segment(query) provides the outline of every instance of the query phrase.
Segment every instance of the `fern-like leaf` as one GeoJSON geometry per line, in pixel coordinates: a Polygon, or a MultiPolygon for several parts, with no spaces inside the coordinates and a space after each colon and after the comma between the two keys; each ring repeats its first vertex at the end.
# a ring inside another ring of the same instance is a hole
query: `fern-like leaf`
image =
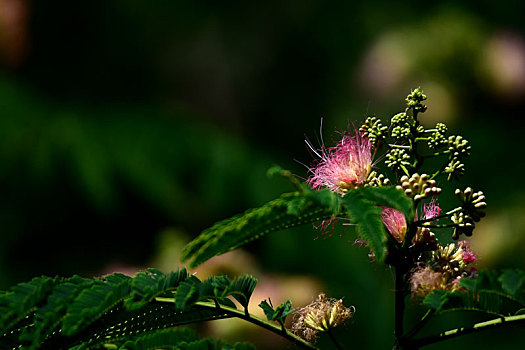
{"type": "Polygon", "coordinates": [[[47,299],[46,304],[36,310],[34,317],[33,326],[26,329],[24,333],[20,336],[20,341],[29,341],[31,350],[40,348],[43,341],[57,331],[66,314],[68,306],[81,291],[94,283],[93,280],[80,277],[81,276],[73,276],[62,281],[62,283],[54,287],[52,292],[47,299]]]}
{"type": "Polygon", "coordinates": [[[502,317],[506,316],[517,315],[525,308],[525,273],[520,270],[505,270],[501,273],[495,271],[491,272],[485,270],[479,272],[478,277],[474,279],[463,279],[460,284],[465,290],[463,291],[447,292],[436,290],[424,299],[424,304],[438,313],[457,311],[475,311],[502,317]]]}
{"type": "Polygon", "coordinates": [[[166,293],[174,290],[178,287],[180,283],[188,278],[188,271],[184,268],[178,269],[177,271],[171,272],[166,275],[159,270],[150,268],[145,272],[138,273],[131,282],[131,293],[130,297],[126,299],[124,304],[127,309],[132,310],[137,310],[144,306],[158,296],[167,295],[166,293]]]}
{"type": "Polygon", "coordinates": [[[332,217],[339,212],[339,203],[337,194],[327,190],[315,191],[304,188],[304,190],[283,195],[279,198],[269,202],[261,207],[249,210],[244,213],[219,222],[210,228],[204,231],[194,240],[185,247],[182,253],[182,261],[191,260],[190,266],[194,267],[214,256],[230,251],[272,232],[332,217]]]}
{"type": "Polygon", "coordinates": [[[96,281],[92,286],[83,290],[68,308],[67,315],[63,320],[62,331],[65,335],[71,335],[81,330],[93,322],[115,306],[131,293],[130,283],[132,278],[122,274],[116,273],[111,275],[106,276],[101,280],[96,281]]]}
{"type": "Polygon", "coordinates": [[[242,276],[238,277],[232,282],[231,293],[234,298],[245,308],[247,308],[252,294],[257,284],[257,280],[253,276],[247,275],[242,276]]]}
{"type": "Polygon", "coordinates": [[[11,290],[0,295],[0,337],[14,327],[18,323],[36,309],[47,297],[51,293],[52,289],[58,278],[52,278],[43,276],[34,278],[29,282],[21,283],[11,288],[11,290]]]}
{"type": "Polygon", "coordinates": [[[188,329],[165,329],[142,335],[132,340],[127,341],[118,349],[125,350],[142,350],[174,348],[178,348],[181,343],[187,343],[197,341],[199,340],[198,336],[192,331],[188,329]]]}

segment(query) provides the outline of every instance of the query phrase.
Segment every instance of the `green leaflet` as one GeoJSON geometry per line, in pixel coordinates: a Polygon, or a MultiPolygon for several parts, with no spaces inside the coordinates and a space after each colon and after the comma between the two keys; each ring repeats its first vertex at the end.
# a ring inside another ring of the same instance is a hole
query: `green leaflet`
{"type": "Polygon", "coordinates": [[[47,298],[58,278],[54,278],[43,276],[34,278],[29,282],[21,283],[11,288],[11,290],[0,295],[0,336],[32,312],[37,305],[47,298]]]}
{"type": "MultiPolygon", "coordinates": [[[[80,343],[79,350],[84,349],[93,349],[95,346],[107,343],[116,343],[123,342],[148,333],[163,329],[200,322],[227,318],[232,317],[220,310],[195,306],[185,311],[179,311],[175,310],[173,303],[169,303],[151,302],[141,309],[134,311],[128,311],[122,308],[116,308],[113,312],[106,315],[90,326],[87,330],[76,335],[67,343],[68,339],[64,339],[62,343],[59,342],[55,343],[60,345],[64,344],[80,343]]],[[[62,348],[62,346],[49,347],[52,348],[62,348]]]]}
{"type": "Polygon", "coordinates": [[[424,299],[424,304],[438,313],[454,311],[475,311],[503,317],[519,314],[525,306],[525,272],[516,269],[512,270],[508,269],[501,272],[484,270],[479,272],[477,277],[473,279],[462,279],[461,286],[466,289],[464,292],[446,292],[439,290],[434,291],[424,299]]]}
{"type": "Polygon", "coordinates": [[[188,271],[184,268],[178,269],[177,271],[171,272],[167,275],[156,269],[150,268],[145,272],[141,272],[136,275],[131,282],[131,293],[129,298],[125,300],[124,306],[129,310],[135,310],[144,306],[158,296],[166,294],[167,292],[175,290],[181,282],[188,278],[188,271]]]}
{"type": "Polygon", "coordinates": [[[365,199],[375,204],[375,205],[393,208],[403,213],[407,220],[407,222],[412,222],[414,215],[413,201],[402,192],[394,187],[368,187],[360,188],[355,190],[365,199]]]}
{"type": "Polygon", "coordinates": [[[192,307],[196,303],[200,301],[208,301],[212,300],[220,304],[235,308],[235,304],[227,297],[231,296],[240,302],[243,307],[247,307],[252,294],[258,280],[248,275],[244,275],[234,279],[233,281],[225,276],[219,276],[211,277],[202,282],[194,276],[189,277],[188,279],[180,284],[174,296],[175,306],[177,310],[186,310],[192,307]]]}
{"type": "Polygon", "coordinates": [[[375,256],[375,260],[379,262],[383,261],[385,257],[385,246],[387,238],[383,222],[381,216],[381,209],[374,203],[364,198],[360,190],[356,190],[350,191],[343,197],[343,203],[349,215],[351,222],[357,225],[357,230],[360,237],[365,240],[368,246],[375,256]]]}
{"type": "Polygon", "coordinates": [[[282,324],[284,324],[286,317],[293,312],[292,305],[290,300],[288,300],[284,303],[278,306],[274,309],[270,298],[269,301],[263,300],[259,305],[260,308],[262,308],[266,316],[269,321],[276,321],[282,324]]]}
{"type": "Polygon", "coordinates": [[[182,343],[194,342],[199,340],[198,336],[192,331],[188,329],[169,329],[167,330],[161,330],[140,336],[133,340],[126,341],[119,349],[124,350],[144,350],[164,348],[174,348],[178,346],[182,343]]]}
{"type": "Polygon", "coordinates": [[[235,278],[232,284],[231,291],[232,296],[245,308],[247,308],[249,301],[257,283],[257,279],[249,275],[244,275],[239,277],[235,278]]]}
{"type": "Polygon", "coordinates": [[[225,344],[220,341],[216,341],[210,338],[204,339],[199,339],[197,335],[191,330],[187,329],[170,329],[166,330],[160,330],[142,335],[132,340],[127,341],[118,348],[120,350],[143,350],[166,349],[195,350],[208,350],[212,349],[233,350],[256,350],[251,344],[245,343],[237,343],[233,345],[225,344]]]}
{"type": "MultiPolygon", "coordinates": [[[[27,283],[22,283],[5,292],[0,292],[0,301],[5,321],[0,338],[1,348],[15,348],[21,346],[27,349],[93,349],[108,343],[116,344],[144,334],[156,334],[157,330],[192,323],[233,317],[223,310],[195,303],[202,301],[213,301],[235,309],[235,305],[230,298],[235,298],[246,307],[256,284],[256,279],[245,274],[232,280],[225,276],[211,277],[202,282],[194,276],[188,276],[187,270],[183,268],[168,274],[152,269],[139,273],[133,278],[118,273],[106,276],[101,279],[88,279],[77,276],[62,279],[58,278],[38,277],[27,283]]],[[[206,345],[206,341],[189,342],[177,347],[191,349],[206,345]]],[[[237,344],[231,349],[244,346],[237,344]]]]}
{"type": "Polygon", "coordinates": [[[30,342],[30,349],[39,349],[46,336],[48,336],[59,327],[66,314],[68,306],[81,291],[94,283],[92,279],[86,279],[79,276],[73,276],[73,277],[63,280],[61,284],[55,286],[52,292],[47,299],[46,304],[36,310],[34,317],[34,327],[29,328],[21,335],[20,339],[26,341],[30,342]]]}
{"type": "Polygon", "coordinates": [[[71,335],[84,328],[115,306],[131,293],[131,289],[130,284],[131,278],[122,274],[117,273],[109,275],[98,281],[92,286],[83,290],[67,309],[67,315],[63,321],[62,330],[65,335],[71,335]]]}
{"type": "Polygon", "coordinates": [[[284,194],[279,198],[269,202],[261,207],[249,210],[244,213],[219,222],[204,231],[184,248],[182,255],[182,261],[191,260],[190,266],[194,267],[214,256],[230,251],[272,232],[329,218],[336,215],[339,211],[339,199],[338,195],[327,190],[319,191],[310,190],[306,188],[302,191],[284,194]]]}

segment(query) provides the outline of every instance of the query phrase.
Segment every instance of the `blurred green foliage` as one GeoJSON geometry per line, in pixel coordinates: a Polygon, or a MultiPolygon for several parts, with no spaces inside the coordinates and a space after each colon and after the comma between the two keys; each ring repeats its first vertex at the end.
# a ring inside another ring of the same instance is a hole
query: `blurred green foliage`
{"type": "MultiPolygon", "coordinates": [[[[445,118],[453,133],[463,134],[472,144],[472,156],[466,163],[466,174],[457,188],[467,184],[487,194],[488,216],[473,237],[473,247],[481,250],[481,264],[497,267],[525,267],[522,257],[525,238],[523,218],[525,191],[519,176],[523,157],[520,143],[525,95],[518,69],[505,81],[505,67],[513,67],[508,58],[522,53],[524,1],[403,2],[375,1],[333,4],[311,1],[245,3],[232,1],[227,3],[163,1],[118,1],[63,2],[26,2],[25,21],[13,22],[27,29],[27,53],[14,63],[6,60],[9,47],[2,45],[3,62],[0,83],[0,288],[43,274],[99,274],[109,264],[144,266],[153,258],[155,235],[170,226],[194,236],[214,222],[270,200],[289,188],[284,181],[265,178],[266,171],[274,162],[291,169],[299,176],[306,176],[306,170],[292,159],[308,164],[311,158],[302,142],[304,133],[314,140],[323,116],[326,144],[336,137],[332,132],[373,112],[385,120],[404,107],[399,103],[413,87],[421,85],[429,97],[428,123],[445,118]]],[[[383,316],[393,314],[392,279],[388,270],[368,262],[366,250],[351,246],[355,236],[351,228],[342,236],[314,240],[318,233],[307,228],[270,236],[251,247],[266,270],[286,274],[309,274],[320,278],[329,296],[342,297],[357,308],[354,322],[339,336],[352,338],[355,348],[384,348],[390,346],[394,321],[383,316]]],[[[478,349],[511,346],[512,338],[491,337],[490,333],[447,342],[451,348],[476,345],[478,349]]],[[[6,16],[0,10],[2,41],[9,38],[6,16]]],[[[445,207],[454,200],[453,196],[440,202],[445,207]]]]}

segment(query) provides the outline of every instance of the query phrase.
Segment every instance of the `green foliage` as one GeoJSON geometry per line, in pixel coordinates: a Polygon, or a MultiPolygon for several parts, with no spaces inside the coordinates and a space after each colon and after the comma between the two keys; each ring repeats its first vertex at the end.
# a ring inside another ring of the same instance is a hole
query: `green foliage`
{"type": "Polygon", "coordinates": [[[377,207],[374,203],[366,199],[362,196],[360,191],[351,191],[343,198],[344,202],[344,205],[352,222],[357,225],[358,234],[365,241],[375,257],[376,261],[382,262],[385,257],[385,249],[387,237],[385,231],[383,222],[381,218],[381,208],[377,207]]]}
{"type": "Polygon", "coordinates": [[[98,318],[115,306],[131,293],[131,288],[130,284],[131,278],[122,274],[118,273],[106,276],[87,288],[83,289],[81,293],[74,300],[69,306],[67,312],[67,316],[64,318],[62,330],[65,335],[72,335],[83,329],[98,318]]]}
{"type": "Polygon", "coordinates": [[[272,232],[322,220],[329,218],[337,214],[339,210],[339,202],[336,194],[327,190],[319,191],[313,191],[305,188],[301,191],[284,194],[279,198],[269,202],[261,207],[249,210],[244,213],[219,222],[210,228],[204,231],[184,248],[182,255],[183,261],[191,260],[190,266],[196,266],[212,257],[232,250],[272,232]]]}
{"type": "Polygon", "coordinates": [[[389,186],[387,187],[369,187],[359,188],[354,191],[358,192],[361,197],[375,204],[375,205],[393,208],[401,212],[405,215],[407,222],[412,222],[414,215],[413,201],[409,198],[400,190],[393,187],[389,186]]]}
{"type": "Polygon", "coordinates": [[[135,350],[145,350],[163,348],[175,349],[180,347],[184,344],[199,342],[198,336],[192,331],[188,329],[170,329],[166,330],[162,330],[140,336],[132,340],[127,341],[118,349],[135,350]]]}
{"type": "Polygon", "coordinates": [[[259,305],[263,310],[266,316],[269,321],[276,321],[280,323],[280,324],[284,324],[286,317],[293,312],[292,305],[290,300],[288,300],[274,309],[270,298],[268,303],[265,299],[259,305]]]}
{"type": "Polygon", "coordinates": [[[238,277],[233,281],[231,289],[232,295],[244,308],[248,307],[249,300],[255,288],[257,283],[256,279],[249,275],[245,275],[238,277]]]}
{"type": "MultiPolygon", "coordinates": [[[[197,340],[187,341],[186,333],[158,331],[166,328],[203,321],[232,317],[232,315],[215,305],[221,305],[236,308],[230,297],[235,298],[246,308],[257,281],[252,276],[244,275],[231,280],[225,276],[212,277],[202,282],[194,276],[189,276],[186,269],[182,268],[166,275],[156,269],[152,269],[139,273],[133,278],[117,273],[98,279],[87,279],[76,276],[62,279],[58,278],[38,277],[29,282],[18,285],[0,294],[1,307],[3,312],[0,333],[0,343],[7,348],[21,346],[28,349],[52,349],[63,348],[90,349],[105,345],[111,346],[122,343],[125,348],[149,348],[155,344],[162,344],[183,349],[207,349],[211,346],[220,346],[209,340],[197,340]],[[164,343],[171,340],[175,343],[164,343]]],[[[231,348],[244,348],[238,344],[231,348]]]]}
{"type": "Polygon", "coordinates": [[[165,295],[169,296],[168,292],[176,289],[180,283],[188,278],[188,271],[184,268],[179,269],[166,275],[156,269],[150,268],[145,272],[141,272],[136,275],[131,282],[132,291],[130,297],[125,302],[125,307],[129,310],[135,310],[140,308],[158,296],[165,295]]]}
{"type": "Polygon", "coordinates": [[[57,279],[43,276],[41,277],[36,277],[29,282],[16,285],[11,290],[0,295],[0,330],[11,328],[31,313],[50,293],[57,279]]]}
{"type": "Polygon", "coordinates": [[[438,313],[457,311],[475,311],[503,317],[519,314],[525,307],[525,272],[517,269],[508,269],[501,272],[484,270],[479,272],[478,276],[473,279],[461,279],[461,285],[466,291],[447,292],[440,290],[435,290],[424,299],[424,304],[438,313]]]}
{"type": "MultiPolygon", "coordinates": [[[[394,208],[402,212],[411,221],[413,217],[413,202],[400,191],[392,187],[370,187],[351,190],[344,197],[342,201],[338,195],[328,190],[314,191],[303,187],[302,191],[285,194],[261,207],[250,210],[244,213],[222,221],[204,231],[183,249],[182,260],[191,260],[190,265],[195,266],[215,256],[227,252],[272,232],[300,225],[334,217],[345,209],[353,223],[357,224],[359,233],[362,239],[366,241],[378,261],[383,261],[385,254],[385,248],[386,236],[381,217],[381,209],[377,206],[386,206],[394,208]]],[[[272,168],[271,172],[284,173],[281,168],[272,168]]]]}

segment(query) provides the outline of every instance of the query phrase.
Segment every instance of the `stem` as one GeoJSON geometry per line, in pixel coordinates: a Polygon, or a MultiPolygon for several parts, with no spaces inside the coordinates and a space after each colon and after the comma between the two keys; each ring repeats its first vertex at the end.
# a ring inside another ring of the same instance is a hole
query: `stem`
{"type": "Polygon", "coordinates": [[[423,224],[420,226],[427,228],[449,228],[454,227],[457,225],[455,224],[446,224],[436,225],[425,223],[427,224],[423,224]]]}
{"type": "MultiPolygon", "coordinates": [[[[213,302],[196,302],[195,306],[208,309],[220,310],[232,317],[236,317],[244,320],[268,330],[285,338],[303,348],[308,349],[319,349],[312,344],[288,331],[284,327],[282,328],[276,325],[250,314],[247,315],[243,312],[233,308],[223,305],[216,306],[213,302]]],[[[174,303],[174,298],[156,297],[155,300],[159,302],[163,302],[174,303]]]]}
{"type": "Polygon", "coordinates": [[[402,145],[390,144],[388,145],[392,147],[391,148],[409,149],[411,149],[411,146],[409,145],[402,145]]]}
{"type": "Polygon", "coordinates": [[[430,309],[429,309],[417,324],[408,332],[402,337],[405,339],[409,339],[411,338],[421,330],[428,322],[434,314],[436,310],[430,309]]]}
{"type": "Polygon", "coordinates": [[[449,339],[459,336],[477,332],[484,330],[498,328],[504,326],[513,324],[517,324],[525,322],[525,315],[517,315],[515,316],[511,316],[503,317],[483,322],[477,323],[470,327],[453,329],[436,335],[418,339],[415,339],[409,342],[413,348],[419,348],[419,347],[431,344],[449,339]]]}
{"type": "Polygon", "coordinates": [[[332,341],[337,349],[340,350],[344,349],[343,348],[342,345],[338,342],[333,333],[330,329],[325,332],[329,335],[329,336],[332,341]]]}
{"type": "Polygon", "coordinates": [[[427,219],[424,219],[416,221],[413,223],[417,226],[421,226],[422,224],[438,220],[444,218],[448,217],[457,212],[462,210],[462,207],[458,207],[456,208],[451,210],[445,213],[438,216],[427,219]]]}
{"type": "Polygon", "coordinates": [[[399,267],[396,267],[395,276],[395,327],[394,334],[396,339],[399,339],[403,334],[404,310],[404,300],[405,296],[404,283],[404,275],[399,267]]]}
{"type": "Polygon", "coordinates": [[[400,167],[403,171],[407,177],[410,177],[410,174],[406,168],[403,164],[400,164],[400,167]]]}

